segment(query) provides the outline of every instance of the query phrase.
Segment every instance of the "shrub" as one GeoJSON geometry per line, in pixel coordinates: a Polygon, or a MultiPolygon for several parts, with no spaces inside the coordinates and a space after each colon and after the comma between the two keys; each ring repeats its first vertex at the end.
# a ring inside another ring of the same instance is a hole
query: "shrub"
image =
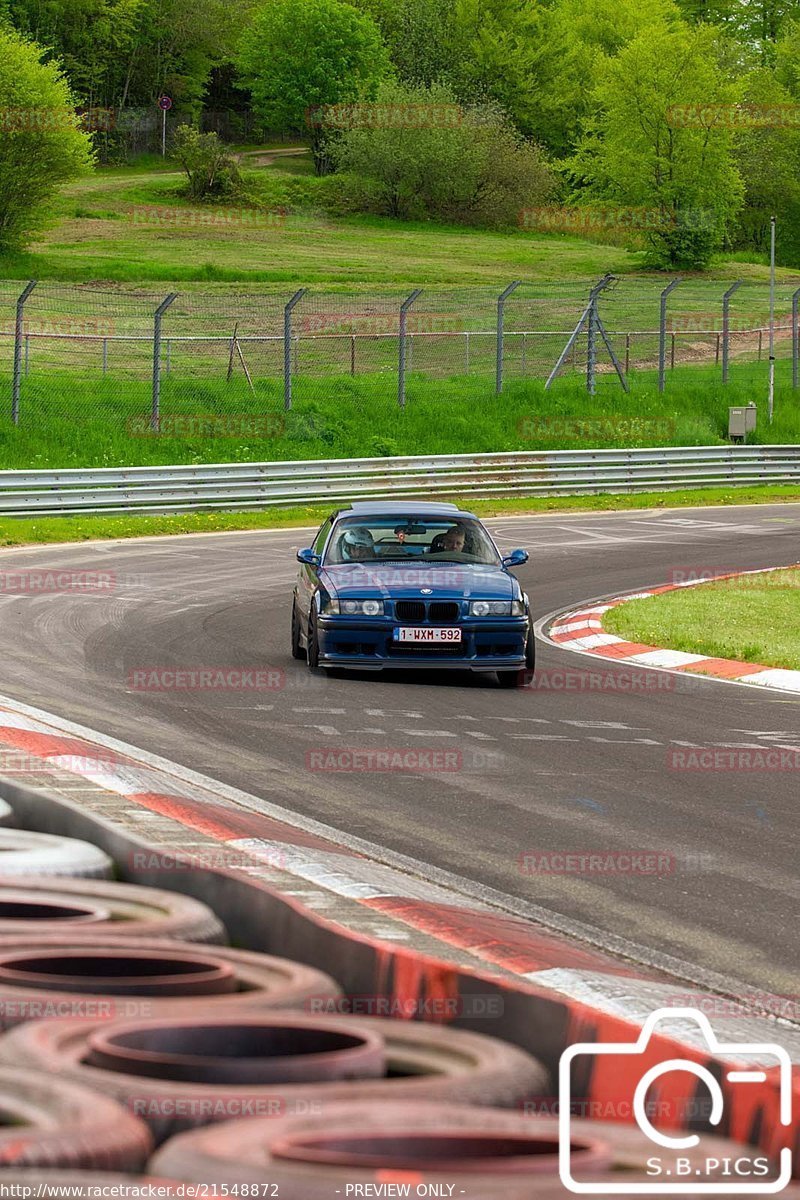
{"type": "Polygon", "coordinates": [[[172,153],[188,176],[184,192],[191,200],[202,201],[231,198],[237,194],[241,185],[240,173],[235,160],[215,132],[202,133],[193,126],[183,125],[178,128],[174,139],[172,153]]]}

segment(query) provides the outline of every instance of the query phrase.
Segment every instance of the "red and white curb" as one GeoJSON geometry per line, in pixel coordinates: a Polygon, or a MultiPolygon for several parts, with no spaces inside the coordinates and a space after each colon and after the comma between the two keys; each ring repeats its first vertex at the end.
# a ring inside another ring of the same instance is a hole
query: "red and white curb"
{"type": "Polygon", "coordinates": [[[739,577],[764,574],[788,568],[774,567],[760,570],[732,573],[655,587],[647,590],[624,594],[596,604],[560,614],[550,623],[547,633],[550,641],[567,650],[637,666],[664,670],[706,678],[713,678],[800,695],[800,670],[773,668],[757,664],[667,649],[629,641],[606,631],[603,622],[604,613],[631,600],[650,598],[663,593],[739,577]]]}

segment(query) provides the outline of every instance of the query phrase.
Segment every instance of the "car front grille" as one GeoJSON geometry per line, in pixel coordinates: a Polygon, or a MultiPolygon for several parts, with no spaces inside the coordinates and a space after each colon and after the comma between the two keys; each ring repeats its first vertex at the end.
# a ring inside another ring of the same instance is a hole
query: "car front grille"
{"type": "Polygon", "coordinates": [[[437,624],[454,624],[458,622],[459,617],[460,607],[457,602],[440,602],[432,601],[428,607],[428,618],[430,622],[437,624]]]}
{"type": "Polygon", "coordinates": [[[395,605],[395,612],[398,619],[407,621],[418,622],[423,622],[426,618],[425,604],[421,601],[413,600],[398,600],[395,605]]]}
{"type": "Polygon", "coordinates": [[[460,613],[460,606],[458,602],[452,601],[432,601],[427,603],[415,600],[398,600],[395,604],[395,614],[397,619],[418,624],[426,621],[439,625],[458,624],[460,613]]]}

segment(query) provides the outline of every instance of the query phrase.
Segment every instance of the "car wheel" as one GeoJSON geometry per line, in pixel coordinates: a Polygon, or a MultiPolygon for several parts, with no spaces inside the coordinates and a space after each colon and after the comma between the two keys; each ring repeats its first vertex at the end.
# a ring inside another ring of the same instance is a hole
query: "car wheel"
{"type": "Polygon", "coordinates": [[[319,656],[319,643],[317,626],[313,611],[309,615],[308,625],[307,650],[307,663],[310,670],[315,671],[320,671],[319,656]]]}
{"type": "Polygon", "coordinates": [[[301,643],[300,636],[300,623],[299,616],[297,612],[296,600],[293,600],[291,622],[291,652],[293,659],[302,660],[306,659],[306,652],[301,643]]]}

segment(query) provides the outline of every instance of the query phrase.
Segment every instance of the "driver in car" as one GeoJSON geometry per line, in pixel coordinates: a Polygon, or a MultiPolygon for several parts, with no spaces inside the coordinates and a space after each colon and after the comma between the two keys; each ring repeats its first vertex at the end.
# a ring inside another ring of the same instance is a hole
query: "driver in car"
{"type": "Polygon", "coordinates": [[[464,551],[466,539],[466,532],[463,526],[456,525],[434,537],[431,547],[432,552],[436,553],[449,552],[453,552],[460,553],[464,551]]]}
{"type": "Polygon", "coordinates": [[[374,540],[368,528],[355,526],[346,530],[341,539],[340,548],[342,560],[346,562],[372,559],[376,557],[374,540]]]}

